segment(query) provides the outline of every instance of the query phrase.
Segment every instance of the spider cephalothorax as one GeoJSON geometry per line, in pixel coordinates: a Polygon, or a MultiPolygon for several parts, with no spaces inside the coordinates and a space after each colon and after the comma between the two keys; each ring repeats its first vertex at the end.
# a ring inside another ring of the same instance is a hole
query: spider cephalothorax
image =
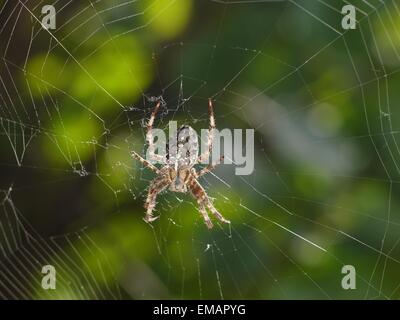
{"type": "Polygon", "coordinates": [[[209,103],[209,126],[207,147],[204,153],[198,156],[198,141],[194,129],[186,125],[181,127],[167,145],[167,152],[165,157],[154,153],[154,146],[152,134],[152,128],[156,115],[161,103],[158,102],[147,124],[147,139],[149,143],[149,155],[152,159],[162,163],[164,167],[158,168],[133,151],[132,156],[141,162],[146,167],[154,171],[157,175],[151,182],[149,187],[148,194],[145,204],[146,211],[145,222],[151,222],[159,217],[154,217],[152,213],[155,207],[157,195],[166,189],[175,192],[181,192],[185,193],[189,191],[197,200],[199,206],[199,210],[203,217],[204,221],[208,228],[212,228],[213,226],[206,209],[210,210],[220,222],[231,223],[216,210],[204,189],[198,181],[198,178],[214,169],[218,163],[211,164],[197,172],[193,165],[200,163],[209,158],[212,147],[213,136],[213,132],[215,128],[215,122],[212,103],[210,98],[209,103]]]}

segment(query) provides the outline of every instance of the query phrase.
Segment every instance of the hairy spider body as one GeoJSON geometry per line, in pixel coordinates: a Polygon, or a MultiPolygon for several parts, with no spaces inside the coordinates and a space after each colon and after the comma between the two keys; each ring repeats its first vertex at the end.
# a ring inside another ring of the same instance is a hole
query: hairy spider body
{"type": "MultiPolygon", "coordinates": [[[[167,146],[167,155],[163,157],[154,153],[154,148],[153,139],[151,131],[155,118],[157,112],[160,106],[160,101],[156,106],[150,117],[147,127],[147,140],[149,144],[149,154],[152,159],[160,162],[165,165],[159,169],[148,161],[133,151],[132,156],[141,162],[146,167],[154,171],[157,175],[150,183],[148,191],[148,195],[144,206],[146,210],[145,221],[150,223],[158,218],[153,216],[153,211],[156,205],[156,201],[157,195],[167,189],[173,192],[185,193],[189,192],[197,201],[200,212],[207,227],[211,229],[213,225],[206,210],[207,209],[220,221],[224,223],[230,223],[217,210],[213,205],[205,190],[198,181],[198,178],[214,169],[218,163],[211,164],[197,172],[194,165],[209,158],[212,147],[213,131],[215,124],[212,102],[209,99],[209,130],[207,147],[205,151],[202,155],[198,156],[198,144],[197,135],[192,127],[185,125],[178,129],[169,142],[167,146]]],[[[221,156],[220,161],[224,158],[221,156]]]]}

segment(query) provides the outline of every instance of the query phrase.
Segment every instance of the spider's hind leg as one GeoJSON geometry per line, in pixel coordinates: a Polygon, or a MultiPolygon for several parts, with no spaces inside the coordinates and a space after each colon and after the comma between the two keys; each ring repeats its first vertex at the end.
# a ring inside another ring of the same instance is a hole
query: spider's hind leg
{"type": "Polygon", "coordinates": [[[213,227],[213,223],[212,223],[204,206],[204,205],[199,204],[201,205],[199,205],[199,210],[203,217],[205,223],[208,228],[208,229],[212,229],[213,227]]]}
{"type": "Polygon", "coordinates": [[[155,207],[156,204],[155,199],[148,197],[144,206],[146,210],[146,214],[144,218],[142,219],[146,222],[150,223],[158,219],[158,216],[154,217],[152,212],[155,207]]]}
{"type": "Polygon", "coordinates": [[[192,195],[196,198],[199,206],[199,210],[203,217],[206,224],[209,228],[212,228],[212,224],[208,215],[205,211],[205,206],[209,209],[219,221],[229,224],[231,222],[224,218],[217,210],[213,205],[211,201],[208,197],[203,187],[199,183],[196,178],[192,177],[190,180],[188,185],[192,195]]]}
{"type": "Polygon", "coordinates": [[[218,220],[224,223],[230,224],[230,221],[226,219],[222,216],[214,206],[209,199],[206,200],[208,200],[206,204],[208,208],[214,215],[218,220]]]}
{"type": "Polygon", "coordinates": [[[150,184],[150,185],[147,198],[145,203],[144,206],[146,210],[146,214],[144,220],[149,223],[157,219],[158,217],[159,216],[155,217],[153,215],[153,211],[156,205],[156,199],[158,194],[165,190],[168,185],[169,185],[171,181],[165,176],[159,176],[161,177],[156,177],[150,184]]]}

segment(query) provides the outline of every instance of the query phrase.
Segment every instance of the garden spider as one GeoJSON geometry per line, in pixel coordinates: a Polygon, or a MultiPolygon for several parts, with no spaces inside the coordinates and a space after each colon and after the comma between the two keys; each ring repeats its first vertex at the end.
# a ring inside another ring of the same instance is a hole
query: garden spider
{"type": "Polygon", "coordinates": [[[144,220],[149,223],[157,219],[152,213],[156,203],[156,197],[168,187],[170,191],[185,193],[189,191],[198,202],[199,210],[209,230],[214,226],[207,213],[206,208],[220,221],[224,223],[230,223],[217,210],[212,203],[206,192],[197,179],[213,170],[222,160],[223,155],[215,165],[211,163],[206,167],[197,172],[194,165],[209,159],[210,153],[212,146],[215,124],[212,101],[208,99],[209,125],[207,147],[203,154],[197,157],[198,151],[197,134],[196,137],[196,143],[188,143],[189,139],[189,135],[195,133],[194,129],[185,125],[178,129],[175,141],[169,141],[168,148],[165,156],[154,154],[155,148],[152,133],[152,127],[161,102],[158,102],[147,124],[147,132],[146,137],[149,144],[149,157],[162,163],[164,165],[160,169],[132,150],[132,156],[139,161],[146,167],[150,169],[158,175],[149,184],[148,195],[144,206],[146,210],[146,214],[144,220]],[[170,150],[174,150],[173,155],[170,150]]]}

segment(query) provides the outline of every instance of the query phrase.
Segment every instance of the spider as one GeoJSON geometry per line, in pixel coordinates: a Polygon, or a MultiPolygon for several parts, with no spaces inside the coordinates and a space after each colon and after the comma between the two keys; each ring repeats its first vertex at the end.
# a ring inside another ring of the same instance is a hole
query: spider
{"type": "Polygon", "coordinates": [[[199,210],[207,227],[210,229],[214,226],[206,210],[207,209],[221,222],[229,224],[231,222],[222,216],[214,206],[204,189],[198,181],[199,178],[213,170],[222,160],[223,156],[214,164],[211,163],[197,172],[194,165],[208,159],[212,148],[213,134],[215,127],[215,121],[211,99],[208,100],[209,124],[207,146],[206,150],[198,157],[198,151],[197,134],[195,142],[188,143],[190,135],[195,133],[194,129],[189,126],[185,125],[179,128],[176,135],[177,139],[171,140],[167,146],[166,157],[154,153],[155,147],[153,142],[152,129],[155,118],[161,104],[160,100],[156,105],[147,124],[147,131],[146,135],[149,145],[149,157],[162,163],[162,167],[158,168],[135,152],[136,151],[132,151],[133,158],[137,159],[146,167],[156,173],[156,177],[150,182],[147,198],[144,205],[146,212],[144,220],[148,223],[150,223],[158,218],[153,216],[153,211],[156,205],[156,199],[159,194],[169,187],[169,191],[185,193],[189,191],[192,196],[197,200],[199,210]]]}

